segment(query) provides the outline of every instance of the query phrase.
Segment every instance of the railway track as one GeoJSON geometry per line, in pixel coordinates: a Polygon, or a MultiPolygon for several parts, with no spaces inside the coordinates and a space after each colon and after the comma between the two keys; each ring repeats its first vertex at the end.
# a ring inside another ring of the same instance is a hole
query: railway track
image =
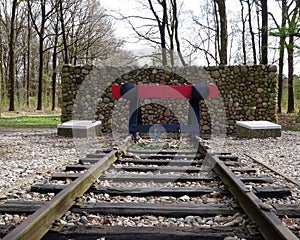
{"type": "Polygon", "coordinates": [[[48,195],[50,200],[46,202],[38,201],[7,201],[0,205],[0,212],[4,214],[23,214],[25,221],[0,226],[0,237],[5,240],[20,239],[152,239],[156,237],[162,239],[299,239],[298,219],[300,215],[298,204],[289,205],[270,202],[270,199],[283,199],[292,196],[291,189],[276,183],[276,178],[258,171],[255,164],[243,163],[239,158],[228,153],[210,153],[208,149],[199,142],[198,147],[185,150],[148,150],[135,148],[128,137],[122,145],[112,150],[99,150],[79,160],[77,164],[67,166],[64,172],[53,174],[48,184],[34,184],[29,191],[48,195]]]}

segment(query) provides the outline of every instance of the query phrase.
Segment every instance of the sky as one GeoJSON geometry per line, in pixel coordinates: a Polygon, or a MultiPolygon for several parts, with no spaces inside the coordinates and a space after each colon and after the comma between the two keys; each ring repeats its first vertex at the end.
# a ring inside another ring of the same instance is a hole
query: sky
{"type": "MultiPolygon", "coordinates": [[[[138,5],[136,0],[99,0],[101,5],[102,6],[109,11],[112,15],[117,16],[119,15],[114,12],[114,11],[118,12],[122,12],[125,15],[138,15],[142,12],[143,14],[141,15],[146,16],[145,14],[149,13],[149,17],[153,18],[153,16],[149,11],[145,11],[138,5]]],[[[134,34],[131,29],[127,24],[122,23],[122,21],[115,21],[114,24],[115,31],[117,36],[119,37],[128,39],[129,34],[134,34]]],[[[201,11],[200,10],[200,2],[204,0],[184,0],[183,4],[184,4],[185,11],[186,10],[194,11],[196,15],[197,10],[201,11]]],[[[132,44],[127,44],[128,49],[133,49],[137,48],[137,47],[136,43],[132,44]]],[[[146,2],[147,4],[147,0],[141,0],[146,2]]],[[[133,22],[135,21],[139,21],[137,20],[133,20],[133,22]]]]}
{"type": "MultiPolygon", "coordinates": [[[[99,0],[102,7],[110,11],[108,11],[111,15],[118,16],[117,12],[121,12],[125,15],[140,15],[145,16],[148,12],[149,17],[153,18],[153,16],[149,10],[145,11],[137,6],[141,6],[135,2],[138,0],[99,0]]],[[[147,46],[136,43],[130,36],[135,36],[131,28],[122,21],[114,21],[114,25],[116,36],[125,40],[134,42],[125,44],[125,48],[128,50],[137,52],[142,51],[146,51],[147,46]]],[[[201,16],[200,12],[201,10],[201,3],[205,0],[183,0],[184,7],[183,5],[184,10],[189,12],[187,16],[191,15],[196,16],[201,16]]],[[[227,11],[228,19],[233,16],[233,13],[239,15],[241,7],[239,1],[237,0],[227,0],[227,4],[230,1],[230,5],[227,5],[227,11]]],[[[280,11],[273,11],[279,4],[272,0],[268,2],[269,6],[269,10],[271,10],[277,19],[281,19],[280,15],[280,11]]],[[[186,33],[190,34],[194,29],[189,28],[187,21],[186,26],[187,26],[186,33]]],[[[201,60],[195,64],[200,65],[206,65],[206,61],[201,60]]],[[[274,57],[270,51],[269,55],[269,59],[274,57]]],[[[295,70],[300,72],[300,68],[295,68],[295,70]]],[[[147,0],[139,0],[144,1],[147,5],[147,0]]],[[[237,45],[233,46],[233,47],[237,48],[237,45]]],[[[152,51],[151,48],[149,48],[149,51],[152,51]]],[[[227,47],[230,48],[230,45],[227,47]]]]}

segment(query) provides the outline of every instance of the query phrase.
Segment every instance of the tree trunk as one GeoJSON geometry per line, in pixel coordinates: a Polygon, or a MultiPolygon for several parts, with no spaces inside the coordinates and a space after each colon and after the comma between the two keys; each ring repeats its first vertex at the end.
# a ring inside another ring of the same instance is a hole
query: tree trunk
{"type": "Polygon", "coordinates": [[[261,54],[261,63],[264,64],[268,64],[268,9],[267,0],[261,0],[262,12],[262,30],[261,47],[262,47],[261,54]]]}
{"type": "Polygon", "coordinates": [[[56,87],[57,69],[57,49],[59,33],[59,26],[58,28],[59,23],[59,19],[57,17],[57,22],[56,22],[54,30],[55,32],[54,40],[54,44],[52,58],[52,111],[54,111],[56,106],[55,102],[56,96],[56,87]]]}
{"type": "Polygon", "coordinates": [[[246,53],[246,39],[245,35],[246,31],[246,21],[244,17],[244,6],[242,1],[240,1],[241,7],[241,12],[242,28],[242,50],[243,54],[242,59],[243,59],[243,63],[245,66],[247,62],[246,53]]]}
{"type": "Polygon", "coordinates": [[[288,106],[287,113],[291,113],[295,111],[294,102],[294,93],[293,89],[294,71],[294,35],[290,35],[289,38],[289,45],[287,50],[288,54],[288,106]]]}
{"type": "Polygon", "coordinates": [[[167,7],[166,0],[162,0],[163,13],[163,17],[160,28],[161,39],[162,55],[162,62],[163,66],[167,65],[167,58],[166,40],[165,31],[167,23],[167,7]]]}
{"type": "Polygon", "coordinates": [[[255,36],[252,25],[252,19],[251,8],[251,4],[249,0],[247,0],[248,8],[248,15],[249,15],[248,17],[249,29],[251,37],[252,44],[253,60],[253,64],[257,64],[256,49],[255,36]]]}
{"type": "Polygon", "coordinates": [[[30,16],[30,12],[28,12],[28,17],[27,15],[28,20],[27,25],[28,30],[27,37],[27,65],[26,82],[26,104],[28,108],[30,103],[29,97],[30,95],[30,85],[31,67],[30,61],[31,55],[31,31],[30,16]]]}
{"type": "Polygon", "coordinates": [[[177,3],[176,0],[172,0],[171,2],[172,2],[173,15],[174,21],[175,38],[175,39],[177,51],[179,58],[183,66],[187,65],[186,64],[184,59],[182,55],[180,41],[179,42],[178,26],[179,26],[178,15],[177,3]]]}
{"type": "Polygon", "coordinates": [[[294,94],[294,89],[293,85],[294,79],[294,55],[295,43],[294,38],[297,34],[298,30],[298,23],[300,4],[300,0],[296,0],[296,6],[293,12],[291,20],[289,22],[289,29],[288,27],[289,33],[289,42],[287,47],[288,57],[288,108],[287,113],[291,113],[295,111],[294,94]]]}
{"type": "MultiPolygon", "coordinates": [[[[22,55],[23,55],[22,58],[23,64],[22,83],[22,88],[23,90],[26,89],[26,85],[27,81],[26,81],[27,65],[27,53],[25,50],[22,55]]],[[[24,91],[22,91],[22,104],[26,103],[26,92],[24,91]]]]}
{"type": "MultiPolygon", "coordinates": [[[[2,102],[5,98],[6,87],[5,86],[6,78],[4,68],[4,57],[3,46],[1,43],[0,48],[0,79],[1,77],[0,86],[0,110],[1,112],[1,108],[2,102]]],[[[0,34],[0,41],[2,44],[2,34],[0,34]]],[[[4,31],[2,29],[1,23],[0,25],[0,32],[4,31]]],[[[0,21],[2,21],[2,15],[0,15],[0,21]]]]}
{"type": "Polygon", "coordinates": [[[10,91],[9,89],[10,96],[9,111],[15,111],[15,103],[14,105],[15,98],[14,94],[15,90],[16,72],[16,37],[15,24],[17,5],[17,0],[13,1],[10,25],[9,45],[9,73],[10,91]]]}
{"type": "Polygon", "coordinates": [[[56,106],[55,102],[56,96],[56,87],[57,65],[57,46],[55,45],[53,50],[52,61],[53,66],[51,67],[53,67],[52,80],[52,111],[54,111],[56,106]]]}
{"type": "Polygon", "coordinates": [[[175,25],[174,20],[174,16],[172,16],[168,17],[172,19],[168,19],[172,22],[171,23],[167,25],[168,35],[169,35],[170,47],[169,51],[170,57],[170,62],[171,66],[174,66],[175,62],[174,57],[174,31],[175,31],[174,27],[175,25]]]}
{"type": "Polygon", "coordinates": [[[61,25],[62,33],[63,42],[64,56],[64,63],[67,64],[69,63],[68,50],[66,34],[65,27],[64,17],[63,10],[62,0],[59,0],[59,12],[61,25]]]}
{"type": "Polygon", "coordinates": [[[44,34],[43,33],[44,29],[42,30],[41,28],[41,32],[39,36],[39,67],[38,84],[38,91],[37,106],[37,110],[42,110],[43,92],[43,79],[44,73],[43,75],[44,67],[43,49],[43,38],[44,34]]]}
{"type": "MultiPolygon", "coordinates": [[[[277,102],[278,110],[277,108],[278,113],[282,113],[282,109],[281,105],[282,101],[283,85],[283,76],[284,58],[284,53],[286,36],[285,35],[286,33],[280,35],[280,48],[279,53],[278,80],[278,104],[277,102]]],[[[282,0],[282,20],[281,29],[285,29],[286,25],[287,17],[287,4],[286,0],[282,0]]]]}
{"type": "Polygon", "coordinates": [[[38,91],[37,106],[37,110],[42,110],[43,96],[43,92],[44,64],[44,37],[45,31],[46,13],[46,9],[45,2],[41,1],[41,24],[39,34],[38,32],[39,38],[39,65],[38,84],[38,91]]]}
{"type": "Polygon", "coordinates": [[[218,5],[218,9],[220,21],[220,63],[222,65],[227,65],[227,55],[228,39],[227,26],[227,22],[226,7],[225,0],[216,0],[216,1],[218,5]]]}
{"type": "Polygon", "coordinates": [[[161,47],[162,53],[162,65],[165,66],[167,65],[167,57],[166,40],[166,36],[165,32],[167,23],[167,5],[166,0],[163,0],[159,2],[163,9],[163,15],[162,20],[160,20],[152,4],[152,0],[148,0],[149,5],[152,12],[155,17],[156,20],[158,25],[160,36],[161,47]]]}

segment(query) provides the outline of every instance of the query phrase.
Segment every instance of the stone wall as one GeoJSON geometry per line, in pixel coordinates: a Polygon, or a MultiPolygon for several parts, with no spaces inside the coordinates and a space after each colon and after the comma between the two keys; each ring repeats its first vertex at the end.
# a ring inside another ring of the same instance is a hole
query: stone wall
{"type": "MultiPolygon", "coordinates": [[[[74,119],[96,119],[102,120],[102,131],[116,130],[128,131],[128,100],[122,99],[111,99],[111,85],[127,82],[132,82],[138,85],[190,85],[199,82],[204,82],[209,85],[217,85],[220,93],[220,99],[208,99],[201,102],[201,129],[203,133],[233,133],[236,120],[266,120],[277,123],[276,109],[277,66],[260,65],[250,66],[243,66],[197,67],[193,66],[185,67],[152,67],[143,68],[125,67],[121,68],[113,67],[71,66],[67,65],[62,67],[62,122],[74,119]]],[[[188,124],[188,99],[142,99],[140,104],[143,117],[142,122],[155,124],[174,123],[188,124]]]]}

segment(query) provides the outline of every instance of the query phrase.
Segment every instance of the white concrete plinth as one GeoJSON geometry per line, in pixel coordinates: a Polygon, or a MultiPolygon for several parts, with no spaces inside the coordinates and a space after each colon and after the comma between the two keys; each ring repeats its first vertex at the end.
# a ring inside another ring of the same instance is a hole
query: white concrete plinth
{"type": "Polygon", "coordinates": [[[281,125],[276,124],[268,121],[236,121],[236,133],[237,137],[244,138],[261,138],[276,137],[280,137],[281,135],[281,125]]]}
{"type": "Polygon", "coordinates": [[[81,120],[70,120],[72,121],[65,122],[57,126],[59,136],[76,137],[82,138],[83,137],[88,137],[99,136],[101,132],[100,129],[101,121],[81,120]]]}

